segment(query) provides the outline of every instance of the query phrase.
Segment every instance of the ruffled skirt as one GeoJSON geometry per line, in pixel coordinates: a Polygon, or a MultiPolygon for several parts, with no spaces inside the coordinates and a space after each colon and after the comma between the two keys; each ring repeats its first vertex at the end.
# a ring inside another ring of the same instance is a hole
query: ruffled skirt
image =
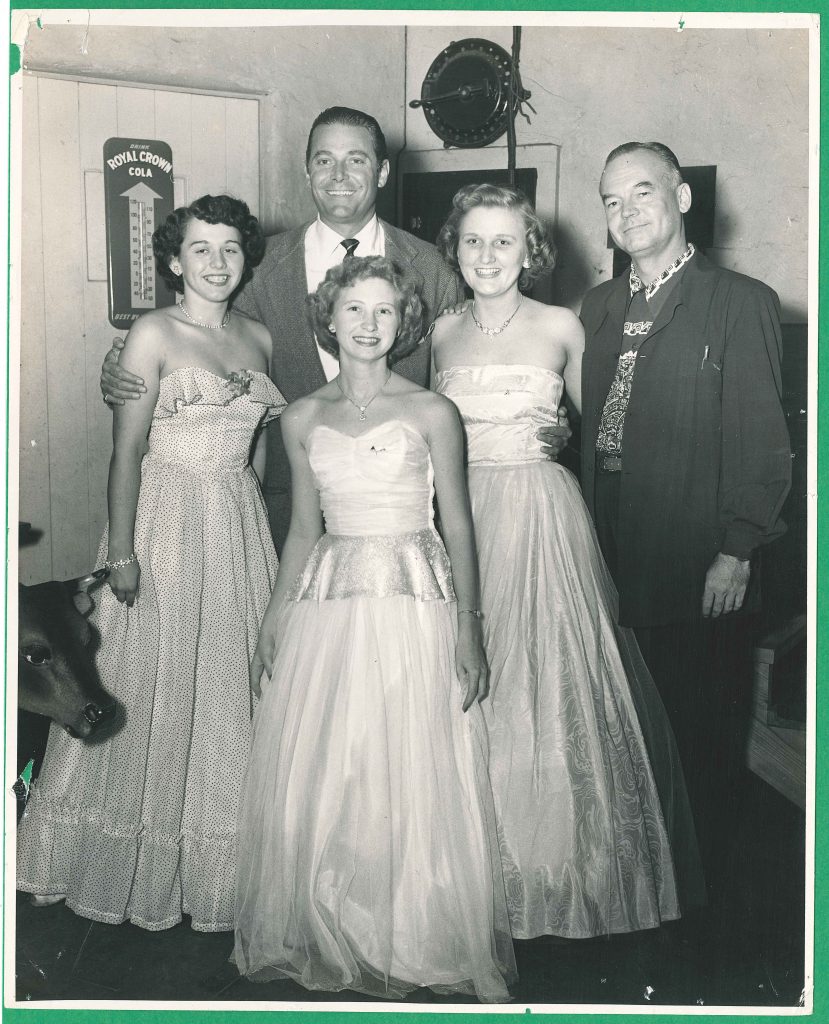
{"type": "MultiPolygon", "coordinates": [[[[125,709],[125,726],[110,739],[95,745],[74,740],[53,724],[44,762],[18,830],[17,887],[29,893],[65,895],[68,906],[83,917],[114,924],[128,920],[151,931],[171,927],[189,913],[193,928],[207,932],[233,929],[238,799],[250,741],[252,706],[248,669],[276,573],[276,558],[257,480],[249,469],[201,476],[180,465],[148,457],[144,459],[134,543],[142,571],[138,597],[132,609],[118,602],[107,586],[98,591],[93,621],[102,636],[97,662],[102,682],[125,709]]],[[[99,565],[108,550],[106,534],[99,550],[99,565]]]]}

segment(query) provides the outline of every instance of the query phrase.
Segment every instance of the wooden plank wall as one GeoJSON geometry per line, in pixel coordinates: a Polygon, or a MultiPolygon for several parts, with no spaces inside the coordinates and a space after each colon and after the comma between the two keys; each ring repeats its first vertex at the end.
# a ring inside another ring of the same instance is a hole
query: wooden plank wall
{"type": "Polygon", "coordinates": [[[176,204],[184,204],[203,194],[227,192],[245,199],[255,214],[259,208],[259,100],[90,83],[26,75],[23,90],[23,213],[20,364],[20,517],[43,533],[38,543],[20,551],[20,581],[27,583],[69,578],[93,569],[106,517],[106,483],[111,446],[111,416],[98,390],[99,367],[116,333],[108,322],[103,195],[102,146],[112,136],[159,139],[169,143],[173,152],[176,204]]]}
{"type": "MultiPolygon", "coordinates": [[[[50,525],[49,429],[45,381],[47,377],[43,235],[40,196],[42,191],[40,182],[41,164],[37,89],[24,87],[22,103],[23,124],[26,128],[22,150],[23,198],[21,251],[20,426],[19,444],[20,448],[19,464],[20,476],[19,500],[21,520],[30,520],[42,531],[50,525]]],[[[20,575],[25,583],[49,578],[51,571],[51,540],[45,536],[39,543],[20,552],[20,575]]]]}

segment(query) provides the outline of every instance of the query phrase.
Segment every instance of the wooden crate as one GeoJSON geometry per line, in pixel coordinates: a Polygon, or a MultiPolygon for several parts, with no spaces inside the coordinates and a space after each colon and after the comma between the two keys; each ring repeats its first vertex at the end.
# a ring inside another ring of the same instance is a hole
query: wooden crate
{"type": "Polygon", "coordinates": [[[806,790],[806,738],[805,723],[782,718],[776,711],[772,702],[774,667],[799,644],[806,641],[806,615],[796,615],[784,626],[765,636],[754,650],[754,668],[752,718],[749,729],[746,758],[747,767],[792,802],[804,809],[806,790]]]}

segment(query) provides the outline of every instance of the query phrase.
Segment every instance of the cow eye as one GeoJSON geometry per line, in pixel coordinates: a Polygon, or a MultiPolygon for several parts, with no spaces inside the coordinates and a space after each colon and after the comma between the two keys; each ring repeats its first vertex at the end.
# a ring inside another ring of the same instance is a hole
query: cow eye
{"type": "Polygon", "coordinates": [[[22,648],[20,652],[27,662],[35,666],[42,666],[51,660],[51,652],[48,647],[41,645],[35,644],[22,648]]]}

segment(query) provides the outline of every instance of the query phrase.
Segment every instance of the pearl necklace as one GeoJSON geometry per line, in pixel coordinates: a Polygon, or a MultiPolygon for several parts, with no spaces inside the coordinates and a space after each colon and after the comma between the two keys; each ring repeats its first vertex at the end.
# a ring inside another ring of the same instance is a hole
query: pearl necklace
{"type": "Polygon", "coordinates": [[[230,316],[230,309],[226,310],[225,314],[221,322],[217,323],[206,323],[195,318],[190,314],[185,305],[182,299],[178,304],[186,319],[193,324],[204,328],[216,330],[225,328],[229,322],[230,316]]]}
{"type": "Polygon", "coordinates": [[[493,328],[487,327],[480,322],[475,315],[474,306],[474,302],[470,310],[472,318],[477,328],[484,334],[491,337],[502,333],[508,326],[520,308],[523,300],[523,295],[513,313],[499,326],[493,328]]]}
{"type": "Polygon", "coordinates": [[[390,369],[386,378],[383,383],[365,404],[361,404],[354,400],[346,393],[341,384],[339,375],[335,378],[335,382],[343,397],[359,410],[359,421],[364,422],[366,419],[366,411],[371,404],[387,384],[392,372],[390,369]]]}

